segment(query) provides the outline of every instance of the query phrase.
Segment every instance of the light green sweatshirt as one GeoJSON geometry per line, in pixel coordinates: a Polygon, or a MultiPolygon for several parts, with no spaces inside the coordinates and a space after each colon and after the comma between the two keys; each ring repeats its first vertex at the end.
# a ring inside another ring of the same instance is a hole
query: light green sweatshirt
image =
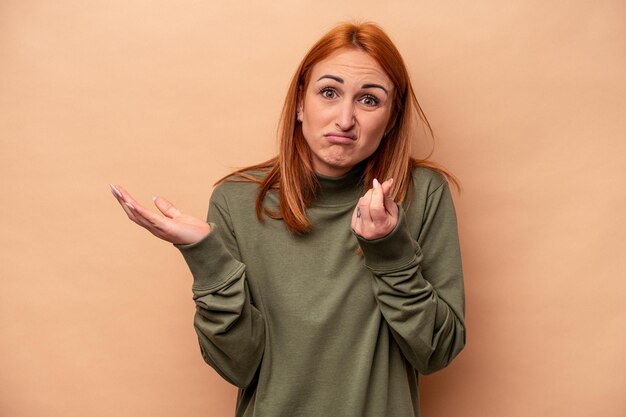
{"type": "MultiPolygon", "coordinates": [[[[465,346],[463,282],[455,213],[447,183],[440,175],[426,168],[417,168],[414,173],[415,188],[409,205],[400,208],[398,225],[387,237],[371,241],[358,238],[351,230],[351,216],[358,199],[364,192],[361,182],[362,171],[357,169],[340,178],[318,177],[322,189],[307,213],[315,228],[311,233],[301,236],[290,234],[282,221],[268,218],[260,223],[255,215],[256,183],[223,182],[213,192],[207,217],[214,230],[202,241],[188,245],[178,245],[194,276],[193,291],[197,309],[194,323],[204,359],[225,379],[240,388],[235,416],[278,417],[419,417],[418,373],[431,373],[446,366],[465,346]]],[[[272,192],[266,197],[266,207],[277,209],[277,194],[272,192]]]]}

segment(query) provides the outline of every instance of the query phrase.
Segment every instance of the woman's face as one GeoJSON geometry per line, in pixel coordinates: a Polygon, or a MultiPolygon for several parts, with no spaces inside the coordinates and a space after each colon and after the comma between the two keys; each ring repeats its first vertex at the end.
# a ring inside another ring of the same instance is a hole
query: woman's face
{"type": "Polygon", "coordinates": [[[299,103],[298,119],[302,124],[302,131],[305,139],[312,152],[313,168],[318,173],[329,176],[342,176],[354,166],[374,153],[378,147],[390,118],[394,86],[380,65],[368,54],[360,50],[345,49],[337,52],[312,67],[308,85],[299,103]]]}

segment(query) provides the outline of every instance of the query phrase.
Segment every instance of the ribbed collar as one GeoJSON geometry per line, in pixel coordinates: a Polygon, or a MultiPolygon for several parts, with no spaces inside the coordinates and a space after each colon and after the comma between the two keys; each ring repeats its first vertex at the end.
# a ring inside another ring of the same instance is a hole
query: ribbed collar
{"type": "Polygon", "coordinates": [[[316,173],[320,186],[315,200],[313,203],[314,206],[336,206],[350,203],[354,203],[363,195],[362,178],[364,172],[365,164],[360,164],[344,175],[339,177],[332,177],[316,173]]]}

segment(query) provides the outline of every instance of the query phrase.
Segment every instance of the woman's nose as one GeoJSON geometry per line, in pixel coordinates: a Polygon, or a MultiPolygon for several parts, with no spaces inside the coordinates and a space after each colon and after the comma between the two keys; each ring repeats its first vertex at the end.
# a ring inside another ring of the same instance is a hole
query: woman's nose
{"type": "Polygon", "coordinates": [[[336,124],[338,128],[345,131],[350,129],[354,126],[355,122],[354,103],[350,102],[345,102],[341,104],[337,115],[336,124]]]}

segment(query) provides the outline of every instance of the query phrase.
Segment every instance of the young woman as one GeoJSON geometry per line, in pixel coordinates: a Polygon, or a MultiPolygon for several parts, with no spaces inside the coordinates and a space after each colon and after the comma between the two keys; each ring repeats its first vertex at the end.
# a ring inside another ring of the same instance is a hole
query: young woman
{"type": "Polygon", "coordinates": [[[465,345],[463,282],[455,213],[444,171],[427,162],[410,157],[418,120],[427,123],[414,94],[403,60],[390,39],[377,25],[367,23],[339,25],[322,37],[305,56],[291,82],[281,117],[279,155],[269,161],[236,172],[221,181],[211,196],[207,223],[183,213],[162,197],[154,199],[159,215],[145,209],[118,185],[111,189],[130,219],[160,238],[172,243],[181,251],[194,277],[193,292],[197,310],[194,321],[204,359],[223,377],[240,388],[236,416],[270,416],[413,417],[419,415],[418,373],[427,374],[447,366],[465,345]]]}

